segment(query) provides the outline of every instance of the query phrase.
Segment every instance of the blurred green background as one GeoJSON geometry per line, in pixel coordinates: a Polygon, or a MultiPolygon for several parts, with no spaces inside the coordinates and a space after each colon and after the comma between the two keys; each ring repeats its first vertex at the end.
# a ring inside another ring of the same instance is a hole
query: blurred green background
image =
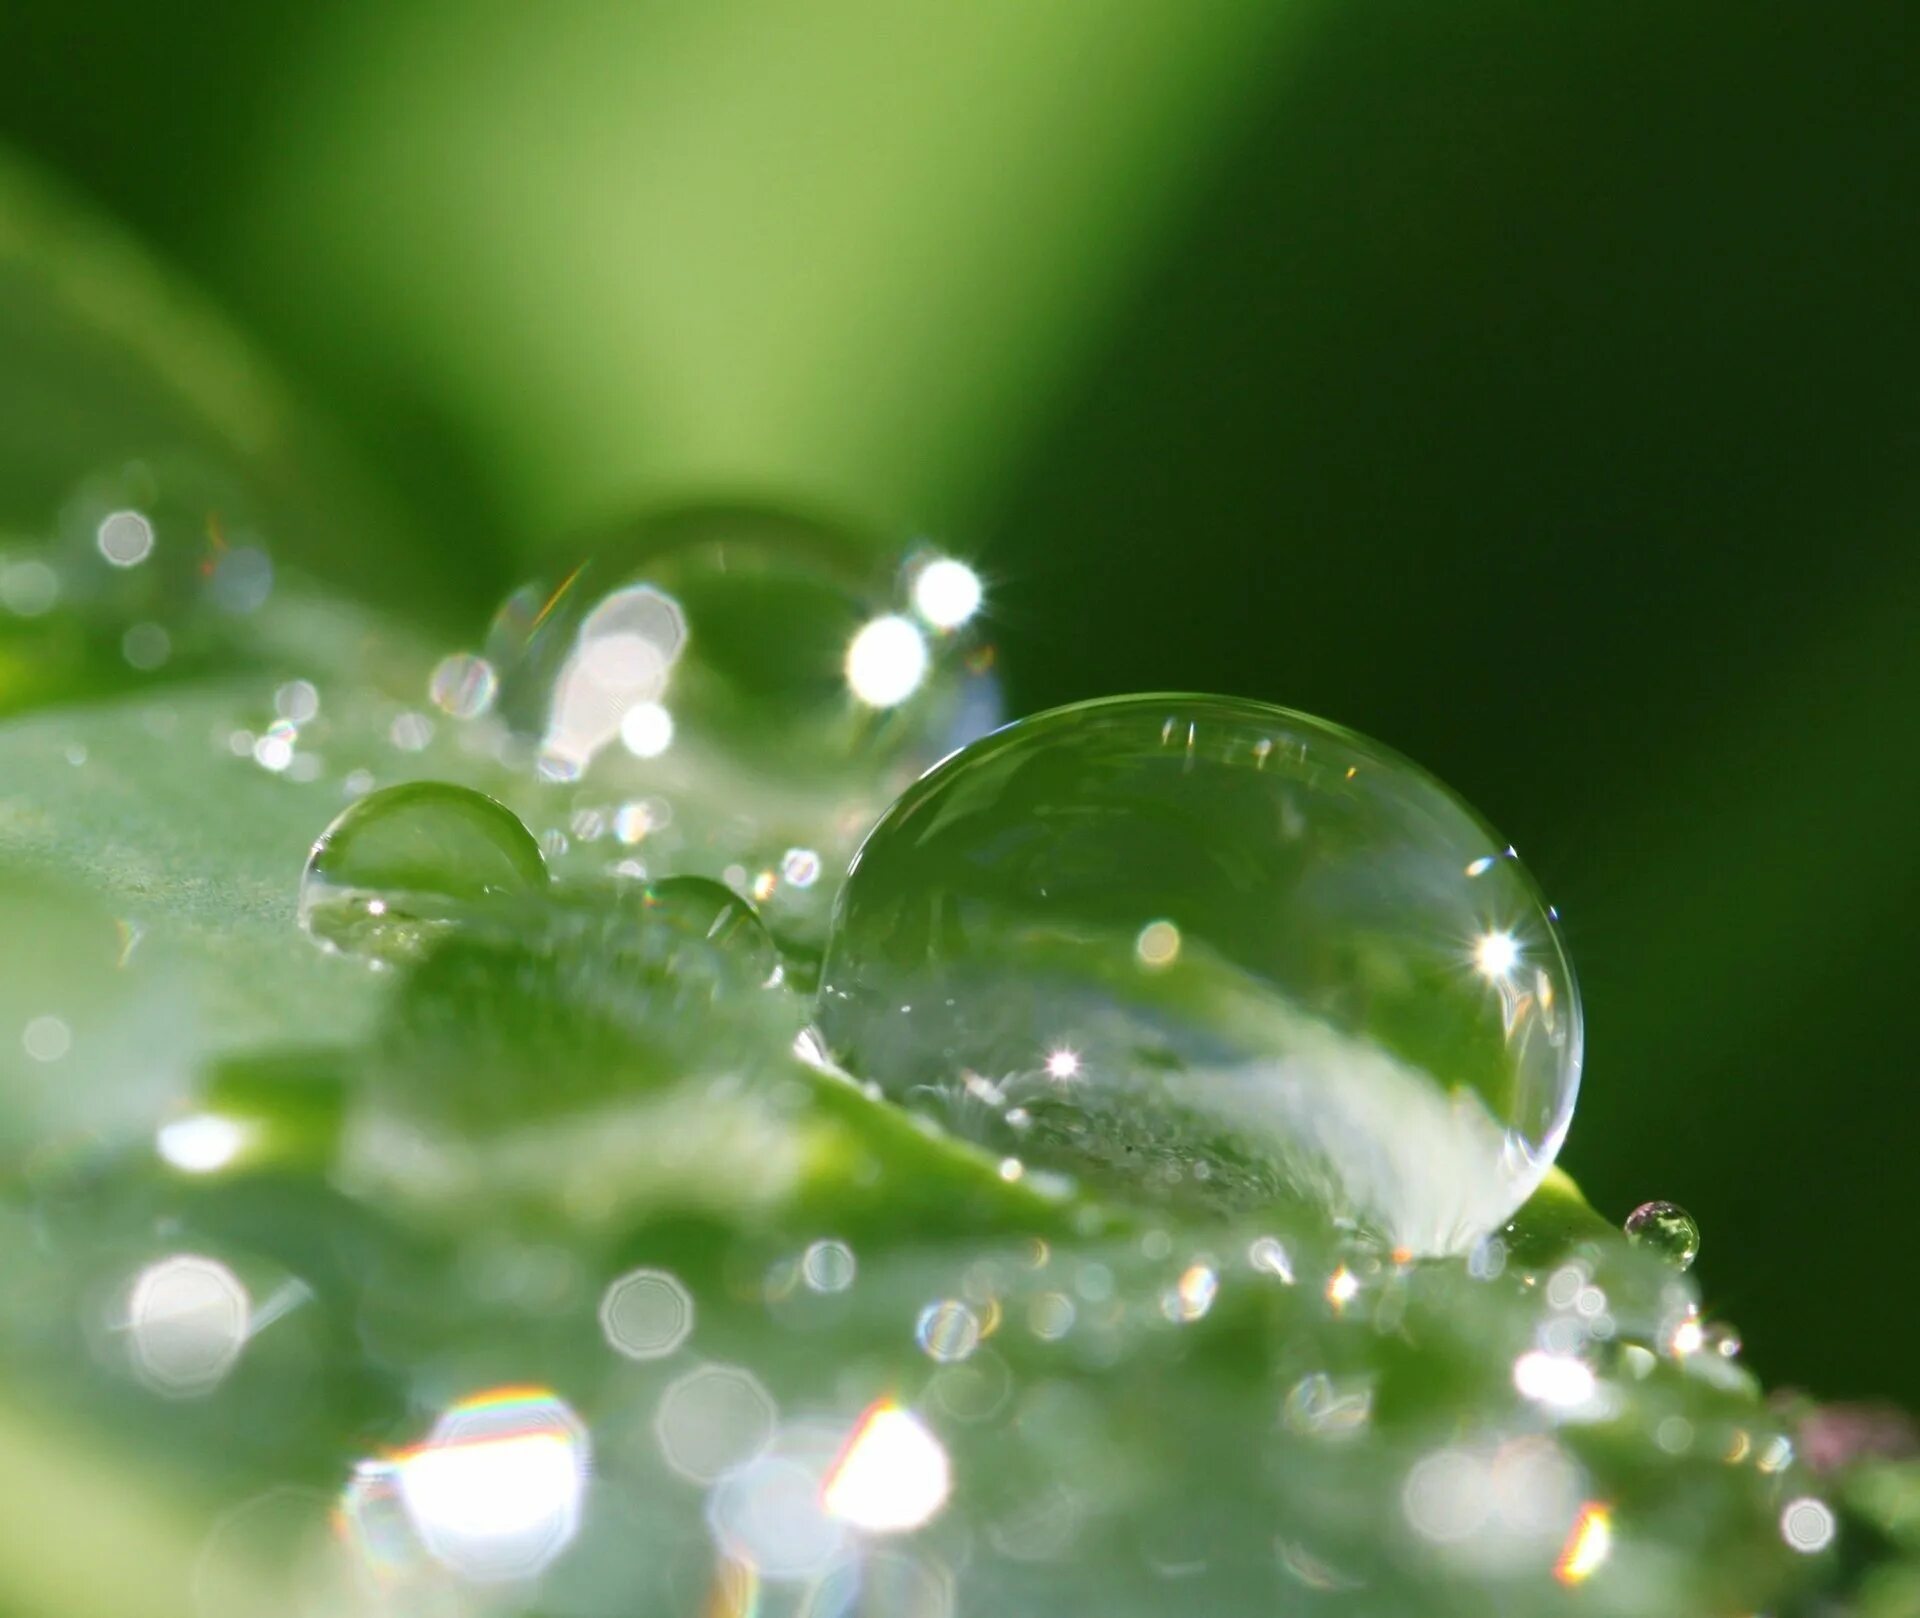
{"type": "Polygon", "coordinates": [[[1665,1195],[1701,1217],[1704,1281],[1768,1382],[1920,1401],[1911,1276],[1919,1095],[1909,1043],[1920,685],[1920,322],[1914,312],[1920,132],[1911,10],[1901,5],[1116,0],[529,6],[447,0],[289,9],[206,0],[189,11],[128,4],[0,7],[0,136],[130,224],[240,322],[392,496],[416,537],[412,564],[360,535],[331,536],[308,560],[467,637],[532,556],[650,492],[726,485],[814,499],[975,558],[989,578],[1016,712],[1105,691],[1175,687],[1245,693],[1337,717],[1428,763],[1507,830],[1560,906],[1587,998],[1588,1080],[1564,1162],[1609,1215],[1665,1195]]]}

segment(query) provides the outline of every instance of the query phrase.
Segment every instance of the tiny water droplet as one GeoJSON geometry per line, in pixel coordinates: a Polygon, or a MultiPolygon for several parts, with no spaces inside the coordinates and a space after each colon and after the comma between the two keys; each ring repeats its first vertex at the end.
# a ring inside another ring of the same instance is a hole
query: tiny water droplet
{"type": "Polygon", "coordinates": [[[837,1062],[997,1151],[1164,1199],[1224,1212],[1296,1201],[1355,1220],[1413,1254],[1460,1251],[1506,1220],[1547,1172],[1570,1120],[1580,1070],[1580,1009],[1557,929],[1517,858],[1468,872],[1500,839],[1445,786],[1382,747],[1321,720],[1254,702],[1215,697],[1151,696],[1093,702],[1016,723],[948,759],[908,790],[869,835],[839,897],[822,973],[817,1022],[837,1062]]]}
{"type": "Polygon", "coordinates": [[[1669,1201],[1655,1200],[1639,1205],[1624,1222],[1625,1235],[1634,1246],[1651,1251],[1682,1271],[1689,1268],[1697,1257],[1701,1238],[1698,1224],[1685,1209],[1669,1201]]]}
{"type": "Polygon", "coordinates": [[[299,911],[302,927],[323,946],[388,962],[415,956],[474,907],[499,897],[539,892],[548,880],[539,845],[509,809],[471,789],[442,782],[415,782],[369,792],[340,813],[315,844],[301,880],[299,911]]]}

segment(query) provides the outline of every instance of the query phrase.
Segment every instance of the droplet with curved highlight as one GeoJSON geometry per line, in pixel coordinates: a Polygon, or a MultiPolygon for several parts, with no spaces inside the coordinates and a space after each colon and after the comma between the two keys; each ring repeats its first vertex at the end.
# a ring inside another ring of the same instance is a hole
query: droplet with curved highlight
{"type": "Polygon", "coordinates": [[[1551,1165],[1572,1114],[1582,1052],[1579,1003],[1553,915],[1507,845],[1449,789],[1384,747],[1316,718],[1246,700],[1178,695],[1112,699],[1055,711],[1008,727],[951,758],[911,787],[864,842],[836,908],[817,1006],[818,1029],[842,1066],[997,1149],[1156,1199],[1227,1211],[1291,1201],[1359,1222],[1416,1253],[1456,1251],[1510,1217],[1551,1165]]]}
{"type": "Polygon", "coordinates": [[[415,782],[382,789],[355,801],[334,820],[314,845],[300,883],[299,917],[304,930],[324,947],[366,956],[383,963],[412,958],[474,908],[506,896],[521,896],[544,890],[548,880],[541,849],[518,818],[501,804],[469,788],[441,782],[415,782]]]}

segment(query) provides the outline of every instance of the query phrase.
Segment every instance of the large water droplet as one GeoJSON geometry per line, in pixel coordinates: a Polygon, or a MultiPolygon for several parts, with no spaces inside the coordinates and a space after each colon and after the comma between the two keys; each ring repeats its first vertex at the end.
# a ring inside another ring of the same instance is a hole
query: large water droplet
{"type": "Polygon", "coordinates": [[[321,945],[386,961],[412,958],[476,906],[501,897],[536,892],[547,886],[546,866],[536,841],[509,809],[471,789],[443,782],[415,782],[375,791],[353,803],[334,820],[313,847],[300,884],[300,924],[321,945]]]}
{"type": "Polygon", "coordinates": [[[1698,1224],[1685,1209],[1669,1201],[1655,1200],[1644,1203],[1632,1211],[1624,1223],[1625,1234],[1632,1244],[1652,1252],[1682,1271],[1689,1268],[1697,1257],[1701,1238],[1698,1224]]]}
{"type": "MultiPolygon", "coordinates": [[[[644,795],[673,805],[673,819],[648,837],[647,869],[733,878],[753,891],[777,932],[819,930],[833,884],[785,879],[784,854],[804,848],[835,871],[886,803],[928,764],[999,722],[995,682],[959,622],[915,621],[911,599],[927,568],[900,569],[876,547],[827,524],[770,508],[712,505],[670,511],[634,522],[609,535],[557,588],[517,591],[496,617],[486,654],[501,675],[498,711],[533,748],[540,774],[554,782],[588,781],[614,798],[644,795]]],[[[934,594],[941,618],[956,618],[956,588],[950,579],[934,594]]]]}
{"type": "Polygon", "coordinates": [[[1444,785],[1380,746],[1323,721],[1246,700],[1150,695],[1065,708],[1007,728],[951,759],[908,790],[864,843],[836,910],[817,1013],[824,1038],[847,1067],[992,1146],[1151,1194],[1225,1208],[1293,1198],[1363,1222],[1418,1252],[1455,1250],[1506,1219],[1542,1178],[1570,1121],[1581,1061],[1577,993],[1550,913],[1512,852],[1444,785]]]}

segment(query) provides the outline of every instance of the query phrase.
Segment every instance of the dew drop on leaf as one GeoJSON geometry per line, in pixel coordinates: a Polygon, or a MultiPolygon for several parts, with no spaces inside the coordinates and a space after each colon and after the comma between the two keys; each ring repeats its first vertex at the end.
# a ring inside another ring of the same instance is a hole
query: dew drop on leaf
{"type": "Polygon", "coordinates": [[[1655,1200],[1644,1203],[1632,1211],[1624,1223],[1625,1234],[1633,1245],[1654,1253],[1680,1270],[1688,1269],[1697,1257],[1701,1238],[1698,1224],[1685,1209],[1669,1201],[1655,1200]]]}
{"type": "Polygon", "coordinates": [[[820,1033],[848,1070],[995,1149],[1159,1199],[1228,1211],[1292,1201],[1360,1222],[1417,1253],[1460,1250],[1508,1218],[1547,1172],[1570,1120],[1580,1068],[1581,1012],[1556,925],[1526,871],[1477,814],[1431,776],[1377,744],[1320,720],[1243,699],[1145,695],[1058,710],[1001,730],[940,765],[899,799],[862,846],[835,912],[818,1004],[820,1033]]]}
{"type": "Polygon", "coordinates": [[[315,843],[301,880],[299,910],[301,925],[322,946],[387,962],[412,958],[474,907],[499,898],[538,892],[548,884],[539,845],[510,809],[475,791],[446,782],[412,782],[369,793],[343,810],[315,843]]]}
{"type": "MultiPolygon", "coordinates": [[[[836,875],[860,837],[896,794],[929,764],[999,723],[997,685],[972,627],[916,621],[911,596],[923,573],[904,574],[874,543],[833,525],[771,507],[705,504],[655,513],[609,533],[559,582],[518,590],[497,613],[484,653],[499,675],[497,709],[550,784],[588,780],[613,800],[644,795],[676,804],[680,825],[655,835],[649,868],[718,877],[731,866],[766,875],[759,897],[777,934],[822,928],[834,884],[814,881],[823,869],[836,875]],[[809,855],[794,874],[793,849],[809,855]]],[[[951,578],[935,603],[945,618],[958,611],[951,578]]]]}

